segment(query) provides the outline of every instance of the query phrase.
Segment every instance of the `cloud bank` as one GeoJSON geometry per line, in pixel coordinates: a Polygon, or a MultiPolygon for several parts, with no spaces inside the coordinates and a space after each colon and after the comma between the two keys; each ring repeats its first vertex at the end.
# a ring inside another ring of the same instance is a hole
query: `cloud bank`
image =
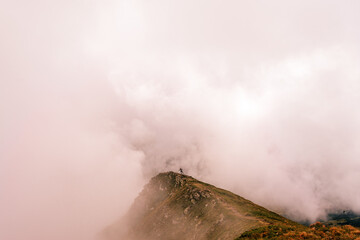
{"type": "Polygon", "coordinates": [[[0,239],[45,239],[94,239],[98,232],[125,212],[145,182],[157,172],[183,168],[188,174],[230,190],[269,208],[280,211],[297,220],[315,220],[331,209],[350,209],[360,212],[359,109],[360,96],[359,7],[358,1],[225,1],[115,1],[101,1],[6,1],[0,11],[0,52],[0,212],[0,239]]]}

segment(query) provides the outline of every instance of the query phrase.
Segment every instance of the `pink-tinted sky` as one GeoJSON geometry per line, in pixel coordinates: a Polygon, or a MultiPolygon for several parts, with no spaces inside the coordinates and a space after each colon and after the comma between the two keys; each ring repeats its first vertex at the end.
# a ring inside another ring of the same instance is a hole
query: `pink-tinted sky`
{"type": "Polygon", "coordinates": [[[149,178],[160,171],[183,169],[189,174],[232,191],[265,206],[298,220],[316,220],[332,208],[360,210],[360,86],[360,1],[350,1],[253,1],[186,0],[180,1],[151,0],[58,1],[32,0],[1,0],[0,12],[0,240],[91,240],[106,226],[123,214],[149,178]]]}

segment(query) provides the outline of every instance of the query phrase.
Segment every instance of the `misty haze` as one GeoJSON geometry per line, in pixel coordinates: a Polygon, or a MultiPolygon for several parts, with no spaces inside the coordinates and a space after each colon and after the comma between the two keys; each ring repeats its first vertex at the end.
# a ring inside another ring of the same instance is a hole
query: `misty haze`
{"type": "MultiPolygon", "coordinates": [[[[1,0],[0,19],[0,240],[96,240],[109,230],[117,238],[124,221],[152,210],[145,204],[153,204],[159,218],[163,213],[157,204],[177,206],[165,215],[175,224],[182,223],[189,230],[195,225],[204,230],[198,239],[232,239],[249,230],[274,224],[284,224],[291,229],[300,225],[332,220],[328,217],[335,213],[360,217],[360,2],[355,0],[293,0],[242,0],[184,0],[180,1],[152,0],[60,0],[1,0]],[[218,216],[209,216],[210,226],[202,226],[195,211],[205,212],[211,205],[218,216]],[[215,234],[214,225],[229,223],[215,234]],[[238,204],[246,204],[247,208],[237,209],[238,204]],[[248,219],[246,227],[239,223],[248,219]],[[178,174],[180,167],[184,174],[178,174]]],[[[167,238],[170,227],[165,230],[158,239],[182,239],[181,228],[171,231],[174,236],[167,238]]],[[[142,219],[138,217],[135,224],[160,223],[163,219],[156,218],[142,219]]],[[[137,234],[149,234],[153,229],[142,228],[137,234]]]]}

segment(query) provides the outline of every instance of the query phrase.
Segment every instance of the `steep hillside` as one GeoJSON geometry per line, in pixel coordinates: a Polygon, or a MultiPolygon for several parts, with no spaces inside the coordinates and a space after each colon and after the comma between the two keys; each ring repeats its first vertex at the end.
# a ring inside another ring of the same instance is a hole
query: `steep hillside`
{"type": "Polygon", "coordinates": [[[106,229],[105,234],[107,239],[142,239],[146,240],[163,239],[169,240],[174,239],[234,239],[243,233],[252,229],[273,225],[301,228],[304,227],[230,192],[199,181],[189,176],[170,172],[162,173],[153,178],[144,188],[133,204],[126,216],[116,223],[106,229]]]}

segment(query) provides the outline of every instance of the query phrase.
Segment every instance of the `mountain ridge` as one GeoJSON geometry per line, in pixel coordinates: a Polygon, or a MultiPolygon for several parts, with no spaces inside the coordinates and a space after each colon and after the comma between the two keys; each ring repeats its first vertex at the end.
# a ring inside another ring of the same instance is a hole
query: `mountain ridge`
{"type": "Polygon", "coordinates": [[[234,239],[243,233],[252,229],[263,227],[270,225],[301,226],[296,223],[264,208],[242,197],[228,191],[200,181],[190,176],[173,172],[165,172],[153,177],[135,200],[126,216],[111,226],[107,228],[105,232],[109,239],[206,239],[234,239]]]}

